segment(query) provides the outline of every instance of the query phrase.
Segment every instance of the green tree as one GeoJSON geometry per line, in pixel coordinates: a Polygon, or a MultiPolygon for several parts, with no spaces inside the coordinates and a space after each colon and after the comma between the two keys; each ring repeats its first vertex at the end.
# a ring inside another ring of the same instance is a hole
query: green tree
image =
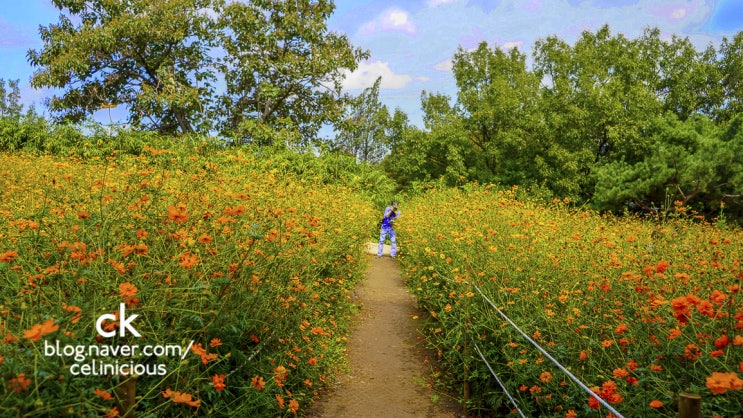
{"type": "Polygon", "coordinates": [[[209,118],[203,113],[213,88],[211,83],[215,78],[209,54],[214,26],[213,11],[218,11],[219,0],[132,0],[125,2],[98,0],[51,0],[61,12],[59,23],[39,28],[43,44],[41,51],[31,50],[28,54],[29,60],[36,69],[31,83],[35,88],[48,87],[62,89],[61,95],[54,95],[49,102],[49,107],[58,120],[78,122],[102,107],[113,105],[124,105],[129,109],[129,123],[134,126],[169,133],[188,133],[198,129],[209,129],[209,118]]]}
{"type": "MultiPolygon", "coordinates": [[[[639,45],[650,44],[659,44],[661,49],[656,52],[658,56],[650,57],[656,65],[657,77],[655,87],[658,98],[663,104],[663,112],[674,112],[682,121],[696,114],[712,115],[717,108],[721,105],[723,93],[714,47],[710,46],[702,52],[697,51],[688,38],[681,38],[673,35],[670,41],[660,41],[660,33],[658,29],[644,31],[644,36],[638,40],[639,45]]],[[[650,81],[647,77],[641,78],[650,81]]]]}
{"type": "Polygon", "coordinates": [[[589,152],[593,161],[586,161],[584,155],[581,163],[588,174],[594,165],[620,158],[630,159],[639,158],[647,146],[643,132],[650,120],[661,111],[661,104],[658,100],[654,86],[647,81],[654,66],[652,55],[648,55],[641,42],[629,40],[622,35],[612,36],[607,25],[595,33],[585,31],[573,47],[554,37],[538,42],[535,47],[535,65],[537,74],[541,77],[548,76],[551,84],[544,93],[548,103],[547,117],[553,137],[561,138],[567,149],[580,153],[589,152]]]}
{"type": "Polygon", "coordinates": [[[670,211],[673,207],[671,202],[678,202],[682,206],[697,204],[701,209],[718,207],[721,196],[740,187],[742,169],[739,154],[743,137],[738,132],[727,140],[720,136],[719,128],[708,117],[696,115],[682,121],[673,113],[669,113],[664,117],[657,117],[648,131],[652,143],[643,159],[634,163],[618,160],[597,168],[595,172],[596,184],[594,203],[599,209],[617,210],[627,206],[634,206],[650,210],[659,208],[670,211]]]}
{"type": "Polygon", "coordinates": [[[410,124],[408,115],[403,110],[398,107],[395,110],[387,126],[387,135],[388,146],[390,149],[396,146],[402,139],[405,130],[410,128],[410,124]]]}
{"type": "Polygon", "coordinates": [[[717,111],[718,119],[723,122],[732,120],[737,115],[743,112],[743,31],[739,32],[730,40],[724,37],[720,47],[720,55],[718,66],[721,76],[721,85],[724,91],[724,101],[717,111]]]}
{"type": "Polygon", "coordinates": [[[340,85],[344,71],[353,70],[366,53],[351,46],[346,37],[328,31],[325,22],[335,8],[330,0],[304,0],[288,1],[258,0],[247,2],[219,0],[132,0],[124,2],[103,0],[52,0],[61,13],[59,23],[40,28],[43,48],[28,53],[30,63],[37,68],[32,80],[33,87],[51,87],[62,91],[50,99],[49,106],[57,120],[80,122],[101,107],[124,105],[130,113],[128,123],[137,128],[152,129],[171,134],[209,131],[215,129],[242,142],[271,143],[276,136],[288,141],[311,140],[323,123],[337,121],[342,111],[340,85]]]}
{"type": "Polygon", "coordinates": [[[708,197],[708,204],[712,210],[722,209],[721,204],[727,205],[725,211],[737,220],[743,219],[743,113],[738,113],[725,127],[720,137],[722,144],[718,157],[720,172],[720,184],[715,189],[715,193],[708,197]]]}
{"type": "Polygon", "coordinates": [[[336,146],[356,157],[357,161],[375,163],[379,163],[388,151],[389,142],[387,137],[391,124],[388,108],[379,101],[379,90],[381,82],[380,76],[372,86],[363,90],[359,96],[349,99],[347,103],[345,115],[338,125],[338,132],[335,142],[336,146]]]}
{"type": "Polygon", "coordinates": [[[529,144],[538,142],[541,138],[540,126],[542,125],[538,112],[540,104],[539,79],[526,67],[526,57],[515,48],[506,53],[495,46],[492,50],[483,41],[475,51],[466,51],[460,48],[453,58],[453,70],[458,89],[458,102],[461,107],[463,117],[473,145],[481,155],[486,166],[496,178],[512,184],[523,181],[526,176],[524,172],[533,153],[529,148],[529,144]]]}
{"type": "Polygon", "coordinates": [[[17,118],[20,116],[24,106],[20,103],[20,97],[19,80],[11,80],[7,81],[7,88],[6,85],[6,80],[0,78],[0,117],[4,117],[17,118]]]}
{"type": "Polygon", "coordinates": [[[263,144],[272,143],[276,131],[282,133],[287,141],[307,141],[314,138],[323,124],[336,122],[343,112],[343,103],[340,94],[344,71],[354,71],[359,61],[367,57],[368,53],[353,47],[346,36],[328,30],[326,21],[336,7],[330,0],[295,0],[289,1],[255,0],[248,2],[234,2],[226,7],[220,23],[220,43],[224,54],[219,60],[218,67],[226,82],[226,91],[218,98],[217,109],[221,131],[242,141],[263,144]]]}
{"type": "Polygon", "coordinates": [[[471,181],[487,181],[493,177],[485,166],[484,161],[472,144],[462,118],[450,102],[450,98],[446,95],[428,93],[424,91],[421,96],[425,131],[411,126],[400,129],[390,153],[384,160],[385,169],[400,185],[407,186],[416,182],[442,179],[448,185],[458,185],[471,181]]]}

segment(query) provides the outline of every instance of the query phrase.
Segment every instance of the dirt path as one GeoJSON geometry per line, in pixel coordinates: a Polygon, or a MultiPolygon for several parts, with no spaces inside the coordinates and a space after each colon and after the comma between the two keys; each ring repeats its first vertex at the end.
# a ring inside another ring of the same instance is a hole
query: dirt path
{"type": "Polygon", "coordinates": [[[387,256],[380,258],[370,256],[370,264],[365,280],[357,291],[363,303],[363,310],[359,318],[359,324],[350,334],[348,352],[351,373],[340,377],[333,392],[320,399],[309,414],[310,417],[324,418],[347,417],[418,417],[453,418],[461,415],[461,407],[445,396],[439,396],[429,385],[429,370],[424,363],[425,353],[418,339],[415,316],[417,312],[412,296],[407,293],[396,261],[387,256]]]}

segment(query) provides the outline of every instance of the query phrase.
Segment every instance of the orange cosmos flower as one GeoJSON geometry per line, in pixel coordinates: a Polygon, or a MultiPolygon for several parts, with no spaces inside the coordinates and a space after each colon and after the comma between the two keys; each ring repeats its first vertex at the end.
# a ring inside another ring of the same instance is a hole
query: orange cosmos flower
{"type": "Polygon", "coordinates": [[[626,378],[628,375],[629,377],[629,373],[626,369],[622,368],[618,368],[613,370],[613,376],[619,378],[626,378]]]}
{"type": "Polygon", "coordinates": [[[654,400],[650,402],[649,405],[652,408],[660,408],[663,406],[663,402],[662,402],[658,400],[654,400]]]}
{"type": "Polygon", "coordinates": [[[674,339],[681,335],[684,332],[677,328],[675,328],[669,331],[669,335],[667,337],[668,340],[674,339]]]}
{"type": "Polygon", "coordinates": [[[219,338],[213,338],[210,342],[210,347],[213,348],[219,346],[220,346],[223,344],[219,338]]]}
{"type": "Polygon", "coordinates": [[[281,394],[276,394],[275,397],[276,397],[279,408],[283,409],[284,408],[284,404],[285,402],[283,396],[279,395],[281,394]]]}
{"type": "Polygon", "coordinates": [[[129,282],[124,282],[119,285],[120,295],[121,297],[125,298],[129,298],[137,295],[138,290],[136,286],[129,282]]]}
{"type": "Polygon", "coordinates": [[[689,305],[689,301],[687,297],[683,296],[682,296],[672,299],[671,304],[672,308],[676,311],[680,311],[685,310],[687,309],[689,305]]]}
{"type": "Polygon", "coordinates": [[[107,391],[97,388],[96,388],[94,392],[94,394],[104,400],[112,400],[113,398],[111,394],[107,391]]]}
{"type": "Polygon", "coordinates": [[[728,295],[718,290],[714,290],[711,294],[710,296],[710,300],[716,304],[718,306],[722,306],[725,301],[727,300],[728,296],[728,295]]]}
{"type": "Polygon", "coordinates": [[[191,346],[191,351],[195,354],[200,356],[206,354],[206,350],[203,347],[201,343],[196,343],[191,346]]]}
{"type": "Polygon", "coordinates": [[[177,206],[170,205],[168,208],[168,212],[167,217],[172,221],[176,223],[185,223],[188,219],[188,215],[186,212],[186,205],[179,202],[177,206]]]}
{"type": "Polygon", "coordinates": [[[207,352],[200,343],[192,344],[191,350],[194,354],[199,355],[201,359],[203,364],[208,364],[209,361],[214,360],[218,358],[218,354],[215,353],[207,354],[207,352]]]}
{"type": "Polygon", "coordinates": [[[565,418],[577,418],[578,416],[575,410],[571,409],[567,411],[565,418]]]}
{"type": "Polygon", "coordinates": [[[722,335],[722,336],[714,340],[714,344],[718,349],[722,349],[728,345],[730,344],[730,339],[726,336],[728,335],[722,335]]]}
{"type": "Polygon", "coordinates": [[[665,272],[666,270],[670,265],[670,263],[665,260],[660,260],[657,264],[655,268],[656,272],[661,274],[665,272]]]}
{"type": "Polygon", "coordinates": [[[225,374],[218,375],[216,374],[212,376],[212,381],[214,388],[218,391],[220,391],[226,388],[226,384],[224,383],[225,375],[225,374]]]}
{"type": "Polygon", "coordinates": [[[63,304],[63,309],[74,314],[71,320],[71,323],[76,323],[80,321],[81,317],[81,313],[82,309],[80,307],[63,304]]]}
{"type": "Polygon", "coordinates": [[[265,387],[265,382],[262,376],[254,376],[251,380],[251,385],[256,389],[260,391],[261,390],[265,387]]]}
{"type": "Polygon", "coordinates": [[[315,365],[319,362],[318,361],[315,357],[311,357],[308,361],[308,364],[311,365],[315,365]]]}
{"type": "Polygon", "coordinates": [[[617,393],[610,393],[606,398],[607,401],[612,404],[616,404],[622,402],[623,398],[621,394],[617,393]]]}
{"type": "Polygon", "coordinates": [[[616,327],[615,332],[620,335],[629,329],[628,328],[625,324],[620,324],[616,327]]]}
{"type": "Polygon", "coordinates": [[[603,396],[605,396],[616,392],[617,388],[616,383],[612,381],[605,381],[602,385],[601,393],[599,393],[603,396]]]}
{"type": "Polygon", "coordinates": [[[200,400],[193,400],[192,395],[187,393],[183,393],[178,391],[173,391],[169,388],[164,392],[162,393],[163,397],[171,399],[172,402],[177,403],[183,403],[196,408],[200,407],[200,400]]]}
{"type": "Polygon", "coordinates": [[[722,349],[719,349],[717,350],[712,351],[708,354],[713,358],[718,357],[724,355],[724,351],[722,349]]]}
{"type": "Polygon", "coordinates": [[[293,399],[291,400],[290,400],[288,405],[291,412],[296,415],[299,408],[299,402],[293,399]]]}
{"type": "Polygon", "coordinates": [[[739,390],[743,389],[743,380],[738,377],[737,373],[733,372],[729,372],[729,389],[734,390],[739,390]]]}
{"type": "Polygon", "coordinates": [[[729,378],[728,373],[713,372],[712,375],[706,378],[706,385],[710,391],[714,394],[724,394],[728,390],[729,386],[729,378]]]}
{"type": "Polygon", "coordinates": [[[685,348],[684,353],[686,358],[690,359],[691,360],[695,360],[701,355],[701,351],[699,347],[694,344],[688,344],[685,348]]]}
{"type": "Polygon", "coordinates": [[[20,373],[15,378],[8,380],[8,387],[15,393],[19,393],[22,391],[26,391],[31,382],[31,380],[25,377],[25,373],[20,373]]]}
{"type": "Polygon", "coordinates": [[[283,382],[288,377],[289,371],[283,366],[279,366],[274,369],[274,375],[275,373],[274,379],[277,385],[277,386],[281,387],[284,385],[283,382]]]}
{"type": "Polygon", "coordinates": [[[552,377],[551,373],[550,373],[546,371],[540,374],[540,381],[542,381],[544,383],[548,383],[551,381],[552,377]]]}
{"type": "Polygon", "coordinates": [[[699,313],[706,316],[712,319],[715,315],[714,306],[711,302],[707,300],[703,300],[697,305],[697,309],[699,313]]]}
{"type": "Polygon", "coordinates": [[[149,248],[146,244],[142,243],[138,243],[133,246],[133,251],[134,249],[135,254],[142,255],[148,254],[149,248]]]}
{"type": "Polygon", "coordinates": [[[237,216],[241,215],[246,211],[246,207],[243,205],[239,205],[235,207],[231,207],[227,206],[223,211],[224,214],[228,215],[237,216]]]}
{"type": "Polygon", "coordinates": [[[17,250],[8,250],[3,253],[0,253],[0,262],[10,262],[12,261],[16,258],[18,254],[17,250]]]}
{"type": "MultiPolygon", "coordinates": [[[[591,396],[588,401],[589,408],[595,410],[596,410],[600,407],[600,403],[599,401],[595,396],[591,396]]],[[[599,389],[598,387],[592,387],[591,389],[594,393],[598,393],[599,389]]]]}
{"type": "Polygon", "coordinates": [[[127,270],[123,263],[117,261],[112,259],[109,259],[109,263],[115,270],[121,274],[125,274],[127,270]]]}
{"type": "Polygon", "coordinates": [[[689,310],[689,306],[695,302],[688,297],[683,296],[675,298],[671,301],[671,306],[674,310],[674,316],[679,322],[684,323],[688,322],[691,313],[689,310]]]}
{"type": "Polygon", "coordinates": [[[197,264],[198,264],[198,257],[194,254],[188,252],[181,254],[179,257],[179,265],[187,269],[191,269],[193,267],[197,264]]]}
{"type": "Polygon", "coordinates": [[[43,323],[35,324],[30,330],[24,331],[23,337],[35,341],[39,340],[43,336],[49,334],[58,330],[60,325],[54,324],[54,320],[55,319],[51,318],[43,323]]]}

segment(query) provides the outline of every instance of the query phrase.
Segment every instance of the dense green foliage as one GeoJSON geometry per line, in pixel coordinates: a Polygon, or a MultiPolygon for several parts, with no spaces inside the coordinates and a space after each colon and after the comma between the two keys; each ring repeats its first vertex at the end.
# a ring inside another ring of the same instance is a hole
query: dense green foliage
{"type": "Polygon", "coordinates": [[[658,29],[648,29],[637,40],[611,34],[607,25],[594,33],[585,31],[573,46],[553,36],[535,43],[532,68],[527,67],[527,57],[514,48],[508,52],[482,43],[474,50],[460,49],[454,56],[453,69],[458,88],[456,102],[440,94],[423,93],[424,129],[409,127],[403,130],[384,164],[390,174],[402,184],[439,179],[452,186],[473,181],[523,186],[542,195],[562,197],[603,210],[674,211],[673,202],[691,206],[704,215],[716,215],[724,205],[728,214],[738,217],[743,213],[741,197],[741,146],[740,118],[743,31],[730,40],[725,38],[719,48],[697,51],[687,38],[662,39],[658,29]]]}
{"type": "Polygon", "coordinates": [[[52,97],[48,105],[58,120],[78,122],[102,107],[122,104],[129,112],[129,123],[137,128],[152,129],[165,133],[204,133],[214,129],[241,142],[271,143],[279,132],[278,140],[296,142],[312,140],[322,123],[334,121],[341,111],[340,83],[342,71],[355,69],[356,63],[367,54],[351,45],[346,36],[329,32],[325,22],[334,9],[334,3],[328,0],[280,2],[263,0],[246,3],[217,0],[137,0],[123,3],[103,1],[55,0],[54,4],[61,12],[59,23],[40,28],[43,49],[29,51],[29,61],[37,69],[32,80],[33,87],[52,87],[64,89],[62,95],[52,97]],[[224,91],[216,91],[218,83],[224,91]]]}
{"type": "Polygon", "coordinates": [[[18,86],[19,80],[9,80],[6,87],[6,81],[0,78],[0,117],[18,117],[22,111],[23,106],[20,103],[20,91],[18,86]]]}

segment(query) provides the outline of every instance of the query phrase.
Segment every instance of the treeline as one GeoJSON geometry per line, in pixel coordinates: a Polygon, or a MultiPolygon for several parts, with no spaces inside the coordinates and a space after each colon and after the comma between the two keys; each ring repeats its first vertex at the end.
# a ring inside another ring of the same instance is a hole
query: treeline
{"type": "Polygon", "coordinates": [[[607,25],[594,33],[585,31],[573,46],[554,36],[536,42],[531,63],[517,48],[506,52],[483,43],[475,50],[459,49],[452,61],[458,90],[456,100],[441,94],[423,92],[424,129],[407,125],[389,142],[390,154],[383,162],[390,175],[402,184],[441,179],[450,186],[473,182],[520,185],[545,198],[562,197],[600,210],[633,211],[654,214],[686,208],[708,216],[718,216],[724,206],[724,214],[738,218],[743,214],[743,115],[743,32],[713,48],[697,51],[687,38],[664,39],[658,29],[647,29],[636,40],[612,33],[607,25]]]}

